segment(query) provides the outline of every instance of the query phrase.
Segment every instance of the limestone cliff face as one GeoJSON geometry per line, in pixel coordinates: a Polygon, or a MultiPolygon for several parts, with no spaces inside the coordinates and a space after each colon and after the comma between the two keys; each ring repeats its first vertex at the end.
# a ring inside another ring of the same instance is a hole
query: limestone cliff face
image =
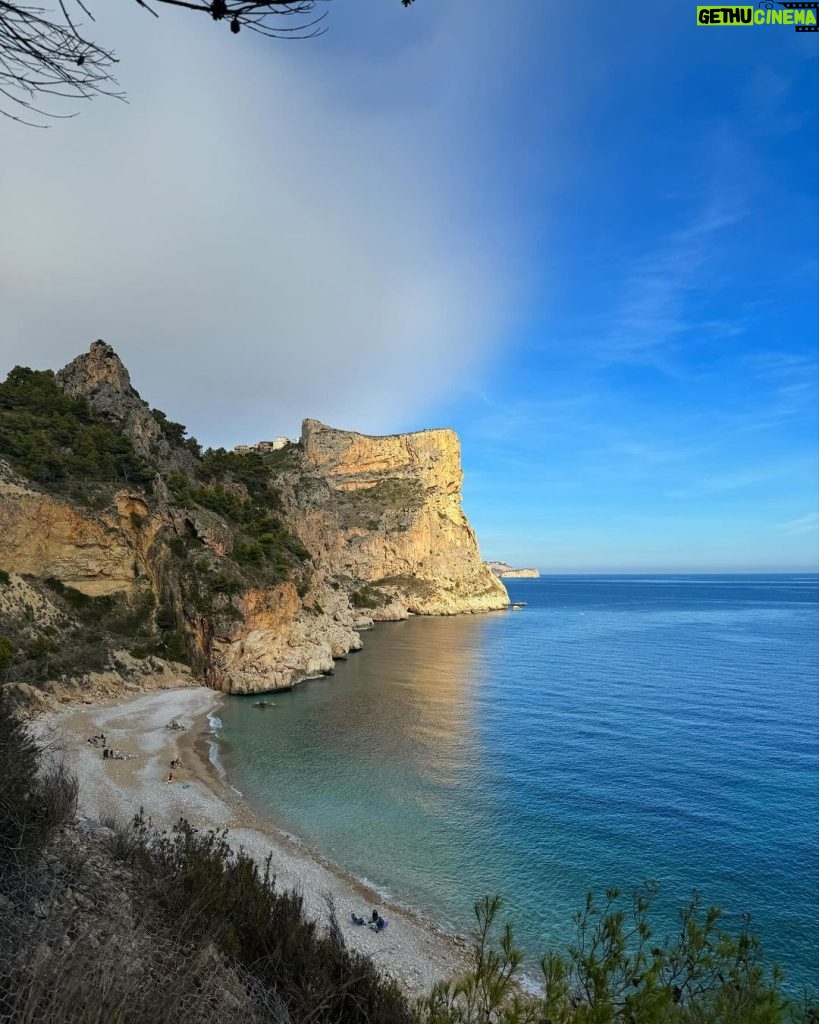
{"type": "Polygon", "coordinates": [[[140,500],[125,493],[118,497],[117,512],[94,516],[69,503],[28,487],[4,462],[0,461],[0,566],[8,572],[45,579],[52,577],[90,596],[105,596],[120,592],[133,593],[149,585],[139,566],[139,545],[133,535],[130,516],[136,507],[144,508],[140,500]]]}
{"type": "Polygon", "coordinates": [[[287,582],[271,588],[247,590],[242,596],[240,604],[244,621],[220,629],[218,621],[209,638],[203,638],[209,649],[208,681],[214,688],[233,693],[255,693],[290,684],[306,677],[314,677],[331,672],[335,659],[345,657],[350,650],[357,650],[363,645],[354,627],[364,624],[350,608],[346,595],[328,586],[323,574],[318,572],[306,596],[301,599],[294,584],[287,582]]]}
{"type": "Polygon", "coordinates": [[[286,507],[288,524],[299,537],[316,564],[350,583],[360,603],[371,608],[374,619],[399,618],[408,614],[449,614],[500,609],[509,604],[505,588],[481,561],[475,534],[461,508],[462,474],[459,439],[451,429],[437,429],[380,438],[333,429],[311,419],[304,421],[300,442],[283,451],[278,477],[286,507]]]}

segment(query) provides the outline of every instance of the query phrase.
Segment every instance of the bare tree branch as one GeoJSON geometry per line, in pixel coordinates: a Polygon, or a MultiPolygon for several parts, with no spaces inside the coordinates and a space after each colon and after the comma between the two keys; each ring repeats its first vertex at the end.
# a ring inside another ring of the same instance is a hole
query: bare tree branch
{"type": "MultiPolygon", "coordinates": [[[[37,6],[0,0],[0,114],[20,123],[46,128],[49,118],[72,116],[44,110],[36,104],[39,97],[54,96],[83,100],[102,95],[125,99],[113,74],[117,59],[114,52],[85,37],[73,6],[90,21],[95,21],[87,0],[56,0],[58,10],[51,11],[37,6]],[[29,115],[43,119],[44,124],[29,119],[29,115]],[[3,109],[3,101],[12,105],[10,109],[3,109]]],[[[133,0],[157,19],[159,5],[208,14],[213,21],[226,22],[232,34],[237,34],[244,28],[270,38],[287,39],[310,39],[327,31],[323,23],[328,11],[318,9],[330,0],[211,0],[205,3],[193,0],[133,0]]],[[[405,8],[415,0],[400,0],[405,8]]]]}

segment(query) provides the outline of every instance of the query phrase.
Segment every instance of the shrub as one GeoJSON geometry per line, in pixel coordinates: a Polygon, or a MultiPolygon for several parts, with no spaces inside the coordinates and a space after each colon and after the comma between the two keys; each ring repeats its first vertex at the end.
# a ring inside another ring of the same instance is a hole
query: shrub
{"type": "MultiPolygon", "coordinates": [[[[269,472],[260,456],[253,458],[220,450],[208,450],[202,458],[201,477],[210,482],[198,486],[184,473],[177,471],[169,472],[166,482],[170,493],[176,503],[185,508],[197,504],[225,518],[234,529],[233,559],[241,565],[261,571],[277,580],[287,579],[298,563],[310,557],[307,550],[274,513],[279,504],[277,494],[269,488],[269,472]],[[246,498],[228,485],[230,481],[241,483],[251,496],[246,498]]],[[[171,542],[171,547],[180,558],[184,555],[180,545],[171,542]]]]}
{"type": "Polygon", "coordinates": [[[219,573],[211,577],[207,580],[207,584],[211,592],[231,596],[241,594],[245,589],[244,584],[237,578],[229,576],[223,573],[219,573]]]}
{"type": "Polygon", "coordinates": [[[15,647],[11,640],[5,637],[0,637],[0,674],[6,675],[14,663],[15,657],[15,647]]]}
{"type": "Polygon", "coordinates": [[[25,727],[14,715],[8,699],[0,694],[0,826],[0,875],[18,869],[27,859],[41,850],[53,833],[73,817],[76,807],[77,781],[59,762],[43,762],[35,742],[25,727]]]}
{"type": "Polygon", "coordinates": [[[165,438],[173,445],[180,445],[184,443],[186,439],[187,429],[183,424],[170,420],[164,412],[158,409],[151,409],[151,415],[160,427],[165,438]]]}
{"type": "Polygon", "coordinates": [[[147,897],[157,902],[177,925],[179,941],[197,943],[207,938],[267,988],[275,990],[292,1020],[312,1021],[316,1024],[414,1024],[414,1012],[395,982],[382,976],[371,960],[347,949],[331,908],[330,931],[324,935],[305,914],[301,895],[277,890],[269,861],[262,871],[246,853],[232,851],[223,832],[201,833],[182,819],[171,832],[161,832],[151,827],[140,814],[134,822],[132,839],[118,844],[137,872],[147,897]]]}
{"type": "Polygon", "coordinates": [[[9,585],[11,581],[9,573],[7,571],[0,569],[0,585],[9,585]]]}
{"type": "Polygon", "coordinates": [[[720,928],[721,912],[716,908],[704,910],[698,894],[679,914],[680,927],[676,935],[659,945],[654,938],[648,915],[658,888],[650,882],[635,893],[628,909],[621,908],[618,890],[610,890],[601,906],[588,894],[584,910],[575,916],[577,939],[566,952],[550,951],[541,960],[543,991],[536,995],[524,995],[516,981],[523,960],[508,923],[496,938],[493,936],[501,899],[486,897],[474,905],[478,924],[470,971],[457,980],[439,984],[419,1007],[420,1024],[665,1024],[785,1024],[786,1020],[814,1024],[816,1010],[807,1005],[798,1006],[782,995],[779,969],[764,969],[759,941],[749,931],[747,917],[737,935],[720,928]]]}
{"type": "Polygon", "coordinates": [[[373,609],[378,607],[379,603],[377,595],[369,586],[365,585],[351,594],[350,601],[353,607],[359,609],[373,609]]]}
{"type": "Polygon", "coordinates": [[[40,661],[46,661],[53,648],[53,644],[47,637],[40,635],[32,641],[27,650],[27,653],[30,658],[40,661]]]}

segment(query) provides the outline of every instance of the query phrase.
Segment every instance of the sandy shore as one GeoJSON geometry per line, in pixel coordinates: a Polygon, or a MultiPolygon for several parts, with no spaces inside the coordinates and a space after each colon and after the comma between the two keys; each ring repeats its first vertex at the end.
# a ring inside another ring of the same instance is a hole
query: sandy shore
{"type": "Polygon", "coordinates": [[[413,996],[427,993],[436,980],[453,975],[464,967],[464,940],[443,933],[430,922],[382,900],[379,895],[255,815],[209,760],[207,714],[216,710],[223,697],[210,689],[184,689],[153,692],[113,704],[79,705],[41,717],[40,721],[47,730],[56,729],[56,742],[79,781],[80,814],[93,819],[108,815],[127,822],[141,807],[157,824],[170,825],[182,816],[198,827],[229,828],[229,839],[262,862],[270,853],[278,887],[302,892],[308,912],[320,921],[327,920],[326,897],[331,895],[348,945],[369,955],[413,996]],[[382,934],[352,924],[351,911],[366,917],[376,907],[391,923],[382,934]],[[86,738],[104,733],[109,746],[136,757],[128,760],[102,760],[102,749],[89,744],[86,738]],[[166,782],[170,761],[179,756],[183,768],[174,771],[174,782],[166,782]],[[172,731],[166,727],[173,718],[186,726],[185,731],[172,731]]]}

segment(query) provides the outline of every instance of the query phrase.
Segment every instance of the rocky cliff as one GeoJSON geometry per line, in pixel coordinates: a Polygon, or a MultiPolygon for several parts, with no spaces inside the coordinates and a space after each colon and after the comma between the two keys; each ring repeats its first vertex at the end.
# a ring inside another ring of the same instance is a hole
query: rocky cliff
{"type": "Polygon", "coordinates": [[[354,602],[368,609],[376,620],[402,618],[409,614],[447,614],[493,610],[507,606],[508,594],[481,561],[475,534],[461,508],[462,475],[459,440],[451,429],[438,429],[378,438],[331,428],[308,418],[303,424],[300,442],[285,450],[276,478],[286,509],[286,520],[310,553],[314,562],[347,584],[354,602]]]}
{"type": "Polygon", "coordinates": [[[0,387],[0,606],[13,651],[8,677],[24,685],[32,681],[47,689],[92,669],[146,674],[144,662],[165,674],[168,664],[182,660],[208,685],[233,693],[259,692],[332,670],[334,660],[361,646],[359,633],[377,619],[498,609],[508,605],[506,591],[480,559],[475,536],[461,508],[460,446],[452,430],[435,430],[378,438],[333,429],[306,419],[300,440],[275,451],[202,452],[181,426],[147,405],[132,386],[128,372],[109,345],[97,342],[57,374],[16,369],[0,387]],[[31,608],[39,602],[40,623],[31,608]]]}

